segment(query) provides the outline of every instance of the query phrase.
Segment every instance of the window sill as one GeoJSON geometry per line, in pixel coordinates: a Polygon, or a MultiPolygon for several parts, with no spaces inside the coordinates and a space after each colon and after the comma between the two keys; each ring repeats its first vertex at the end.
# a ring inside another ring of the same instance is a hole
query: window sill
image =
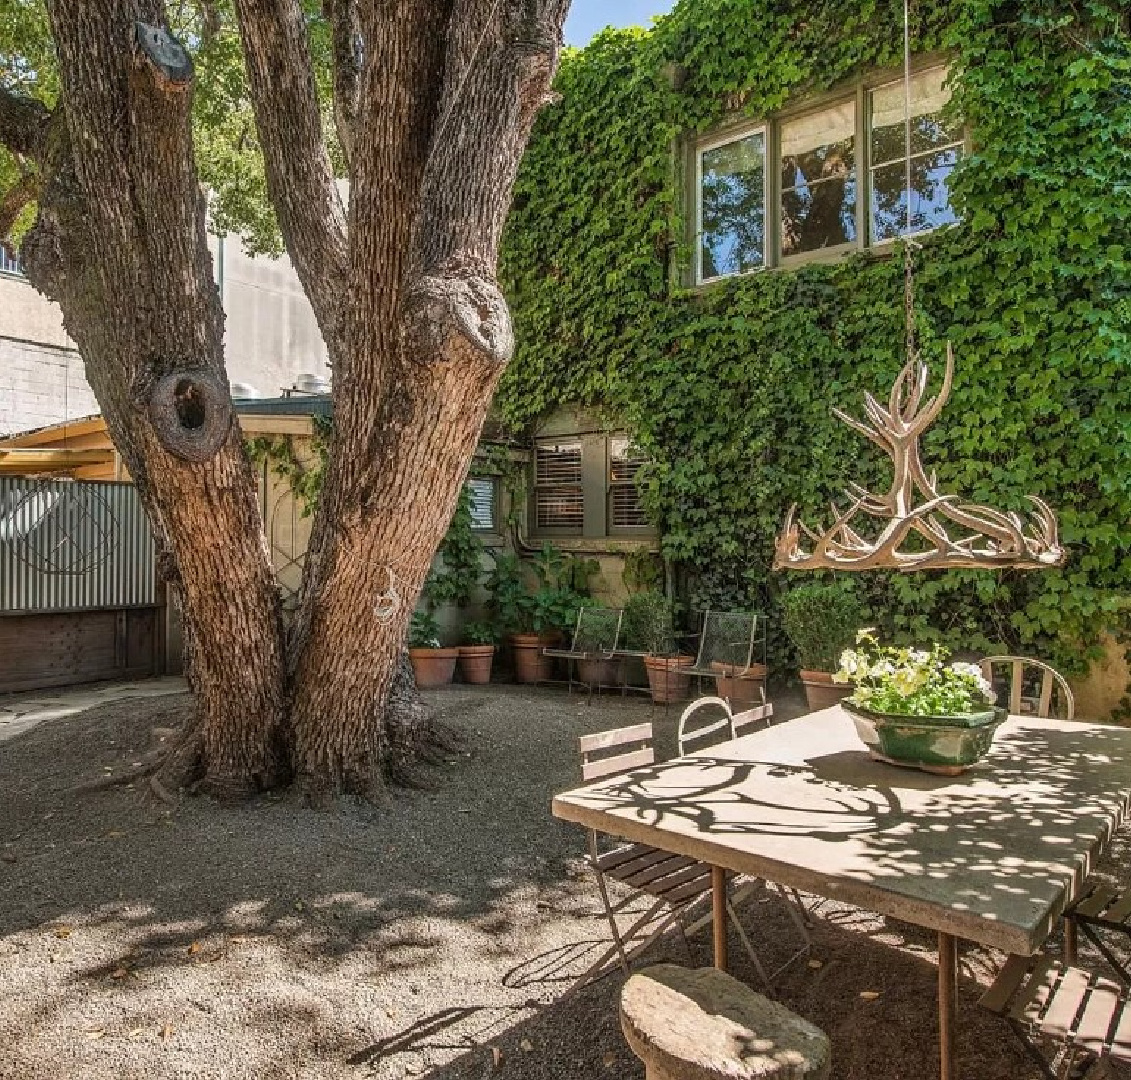
{"type": "Polygon", "coordinates": [[[564,552],[583,553],[626,554],[640,551],[659,551],[659,542],[656,536],[585,538],[571,538],[531,536],[527,538],[527,545],[536,548],[544,541],[551,543],[556,548],[564,552]]]}

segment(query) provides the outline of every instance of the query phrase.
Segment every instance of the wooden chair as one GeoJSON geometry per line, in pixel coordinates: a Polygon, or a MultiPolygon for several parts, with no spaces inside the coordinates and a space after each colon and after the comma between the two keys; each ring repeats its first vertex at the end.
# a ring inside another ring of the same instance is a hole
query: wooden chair
{"type": "Polygon", "coordinates": [[[980,662],[984,678],[993,684],[995,669],[1009,666],[1008,712],[1013,715],[1031,715],[1043,718],[1052,718],[1058,711],[1063,719],[1070,720],[1074,718],[1074,698],[1067,681],[1052,667],[1039,660],[1023,657],[1002,655],[986,657],[980,662]],[[1056,694],[1058,708],[1054,708],[1054,690],[1056,694]]]}
{"type": "MultiPolygon", "coordinates": [[[[627,974],[630,961],[674,924],[678,924],[686,939],[685,917],[711,897],[711,869],[707,864],[644,844],[626,843],[602,854],[596,829],[588,832],[589,859],[595,873],[600,896],[614,943],[576,982],[574,987],[587,983],[616,955],[627,974]],[[636,917],[626,932],[619,929],[616,917],[642,898],[648,901],[647,909],[636,917]],[[629,889],[627,897],[615,903],[610,899],[608,883],[611,879],[629,889]]],[[[655,762],[650,722],[579,737],[582,779],[586,782],[607,778],[655,762]]],[[[727,915],[761,979],[768,985],[768,977],[728,899],[727,915]]]]}
{"type": "Polygon", "coordinates": [[[1035,1035],[1043,1035],[1058,1045],[1060,1057],[1068,1058],[1080,1052],[1095,1058],[1131,1062],[1131,1011],[1128,1007],[1128,990],[1083,969],[1062,964],[1049,954],[1027,957],[1010,956],[992,985],[980,1000],[981,1005],[1006,1020],[1049,1080],[1058,1080],[1057,1067],[1065,1062],[1049,1061],[1036,1043],[1035,1035]]]}
{"type": "Polygon", "coordinates": [[[1125,936],[1131,945],[1131,890],[1117,890],[1094,881],[1085,883],[1083,893],[1065,911],[1064,953],[1066,963],[1076,963],[1078,951],[1078,934],[1081,930],[1113,968],[1124,986],[1131,986],[1131,975],[1126,960],[1119,957],[1102,937],[1100,932],[1119,933],[1125,936]]]}
{"type": "MultiPolygon", "coordinates": [[[[542,652],[544,656],[565,658],[567,662],[567,675],[570,693],[572,691],[574,665],[589,661],[596,665],[614,662],[618,648],[623,614],[622,609],[609,609],[590,606],[579,610],[571,644],[568,649],[544,648],[542,652]]],[[[594,688],[594,680],[578,679],[587,689],[590,699],[594,688]]],[[[596,684],[599,690],[603,684],[598,679],[596,684]]]]}
{"type": "MultiPolygon", "coordinates": [[[[691,703],[681,714],[677,733],[678,751],[680,756],[738,737],[755,723],[764,723],[768,726],[773,714],[772,704],[764,701],[764,691],[762,704],[735,714],[728,701],[718,696],[704,696],[691,703]],[[698,713],[708,710],[721,710],[722,716],[693,727],[691,721],[698,713]]],[[[780,967],[769,975],[770,981],[811,950],[811,936],[809,930],[809,914],[798,892],[780,885],[743,875],[738,878],[736,890],[730,902],[736,907],[764,886],[771,888],[778,892],[786,903],[788,914],[801,936],[802,944],[780,967]]],[[[692,932],[705,925],[708,920],[701,918],[688,929],[692,932]]]]}

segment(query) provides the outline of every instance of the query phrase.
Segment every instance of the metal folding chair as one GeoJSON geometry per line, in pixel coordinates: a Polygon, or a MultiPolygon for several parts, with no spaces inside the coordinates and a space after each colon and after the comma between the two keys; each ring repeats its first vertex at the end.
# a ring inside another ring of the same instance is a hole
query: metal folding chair
{"type": "MultiPolygon", "coordinates": [[[[626,974],[631,960],[673,925],[678,924],[686,940],[687,931],[683,920],[700,905],[709,900],[711,892],[711,869],[707,864],[644,844],[625,843],[603,854],[599,849],[599,832],[588,829],[589,858],[597,879],[599,893],[614,943],[573,985],[581,985],[602,972],[610,960],[617,956],[626,974]],[[608,881],[615,881],[628,890],[626,897],[614,903],[609,894],[608,881]],[[627,913],[635,917],[626,931],[619,928],[616,916],[627,913]],[[626,911],[642,898],[649,903],[644,913],[626,911]]],[[[603,779],[655,762],[651,723],[646,723],[580,737],[583,781],[603,779]]],[[[768,986],[770,981],[728,898],[727,915],[761,979],[768,986]]],[[[711,921],[709,915],[697,925],[711,921]]]]}
{"type": "MultiPolygon", "coordinates": [[[[768,726],[773,713],[772,704],[765,702],[764,691],[762,704],[736,714],[726,699],[715,696],[702,697],[691,703],[681,714],[677,731],[678,753],[682,756],[696,749],[705,749],[720,742],[736,738],[753,724],[763,722],[768,726]],[[692,722],[704,712],[719,712],[722,716],[692,722]]],[[[809,914],[796,890],[742,874],[737,880],[737,888],[730,902],[736,907],[764,886],[776,890],[786,903],[788,913],[800,935],[803,944],[783,964],[769,975],[770,982],[796,961],[810,952],[812,944],[809,928],[809,914]]],[[[707,923],[707,919],[701,918],[687,930],[693,932],[707,923]]]]}
{"type": "Polygon", "coordinates": [[[992,985],[979,1001],[983,1007],[1006,1020],[1048,1080],[1058,1080],[1058,1069],[1071,1066],[1076,1055],[1086,1055],[1088,1065],[1095,1059],[1131,1062],[1131,1011],[1128,1007],[1128,990],[1083,969],[1068,966],[1047,955],[1028,957],[1010,956],[992,985]],[[1038,1034],[1052,1041],[1055,1048],[1051,1061],[1035,1040],[1038,1034]]]}
{"type": "Polygon", "coordinates": [[[740,678],[748,674],[755,663],[755,652],[760,644],[764,659],[765,641],[764,620],[756,613],[705,611],[695,663],[685,671],[700,678],[722,675],[740,678]]]}
{"type": "MultiPolygon", "coordinates": [[[[571,644],[568,649],[544,648],[542,655],[567,659],[567,676],[570,692],[572,692],[574,665],[589,662],[599,665],[612,664],[620,665],[623,661],[617,656],[623,613],[622,609],[611,609],[596,607],[583,607],[579,611],[571,644]]],[[[590,699],[594,688],[594,681],[578,679],[587,688],[590,699]]],[[[599,670],[596,685],[598,690],[605,684],[599,681],[599,670]]]]}

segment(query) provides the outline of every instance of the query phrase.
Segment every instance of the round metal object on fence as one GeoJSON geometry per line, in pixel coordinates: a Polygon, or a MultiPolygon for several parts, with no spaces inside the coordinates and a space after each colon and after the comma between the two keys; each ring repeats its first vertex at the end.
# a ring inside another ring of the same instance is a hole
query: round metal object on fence
{"type": "Polygon", "coordinates": [[[110,558],[117,542],[117,520],[114,510],[97,485],[74,480],[42,480],[31,483],[25,490],[10,493],[6,505],[0,505],[0,542],[7,544],[16,558],[39,573],[46,575],[81,575],[89,573],[110,558]]]}

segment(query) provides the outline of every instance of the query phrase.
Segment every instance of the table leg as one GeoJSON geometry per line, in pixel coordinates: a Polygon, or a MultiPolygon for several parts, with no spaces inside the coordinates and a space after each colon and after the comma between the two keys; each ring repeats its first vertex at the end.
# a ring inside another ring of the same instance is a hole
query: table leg
{"type": "Polygon", "coordinates": [[[940,1050],[940,1080],[956,1080],[957,1072],[955,1062],[955,1013],[957,993],[958,969],[957,937],[940,931],[938,935],[938,997],[940,1050]]]}
{"type": "Polygon", "coordinates": [[[721,971],[728,971],[728,948],[727,941],[728,921],[726,904],[727,896],[727,883],[725,869],[712,866],[711,871],[712,895],[712,916],[714,959],[714,966],[721,971]]]}

